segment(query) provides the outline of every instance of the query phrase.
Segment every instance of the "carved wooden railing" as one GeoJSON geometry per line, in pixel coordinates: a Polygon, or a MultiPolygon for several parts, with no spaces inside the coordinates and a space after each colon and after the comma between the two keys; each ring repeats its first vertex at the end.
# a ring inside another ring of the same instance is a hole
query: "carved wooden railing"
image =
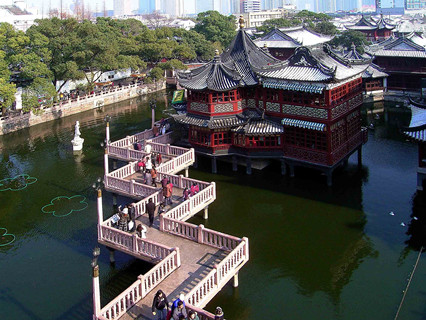
{"type": "Polygon", "coordinates": [[[159,263],[147,273],[139,276],[137,281],[136,281],[102,309],[96,319],[103,320],[117,319],[123,315],[135,304],[142,299],[162,281],[180,266],[180,257],[179,250],[173,250],[159,263]]]}

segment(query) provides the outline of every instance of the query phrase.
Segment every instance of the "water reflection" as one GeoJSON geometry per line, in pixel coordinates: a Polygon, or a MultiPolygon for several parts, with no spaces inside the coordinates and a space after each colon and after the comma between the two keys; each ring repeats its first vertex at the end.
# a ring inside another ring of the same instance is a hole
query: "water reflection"
{"type": "Polygon", "coordinates": [[[421,248],[426,249],[426,197],[425,192],[417,191],[414,195],[412,201],[412,209],[411,220],[408,226],[407,234],[410,238],[405,242],[409,247],[417,251],[421,249],[421,248]]]}

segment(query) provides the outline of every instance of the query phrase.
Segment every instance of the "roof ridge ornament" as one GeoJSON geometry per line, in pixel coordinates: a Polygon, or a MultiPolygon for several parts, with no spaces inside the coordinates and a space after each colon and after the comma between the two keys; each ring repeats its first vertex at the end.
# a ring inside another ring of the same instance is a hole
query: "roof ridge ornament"
{"type": "Polygon", "coordinates": [[[240,15],[239,20],[239,25],[240,29],[243,29],[245,25],[245,21],[243,15],[240,15]]]}

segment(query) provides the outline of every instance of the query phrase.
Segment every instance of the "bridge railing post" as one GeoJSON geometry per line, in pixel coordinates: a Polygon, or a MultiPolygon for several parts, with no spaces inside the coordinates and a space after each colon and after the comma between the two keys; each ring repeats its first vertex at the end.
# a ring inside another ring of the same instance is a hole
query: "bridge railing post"
{"type": "Polygon", "coordinates": [[[140,282],[140,292],[141,298],[144,298],[146,294],[145,286],[144,281],[144,276],[139,274],[138,279],[140,282]]]}
{"type": "Polygon", "coordinates": [[[133,250],[134,252],[138,252],[137,243],[137,236],[138,235],[134,234],[132,239],[133,243],[133,250]]]}
{"type": "Polygon", "coordinates": [[[203,235],[204,225],[202,224],[200,224],[197,229],[197,242],[201,244],[205,242],[203,242],[204,238],[203,240],[203,235]]]}
{"type": "Polygon", "coordinates": [[[183,183],[182,178],[183,180],[183,175],[179,175],[179,188],[182,189],[183,187],[183,183]]]}
{"type": "Polygon", "coordinates": [[[216,270],[215,275],[215,286],[219,286],[219,285],[221,279],[220,278],[220,269],[219,269],[217,264],[214,265],[215,272],[216,270]]]}
{"type": "Polygon", "coordinates": [[[129,190],[131,195],[135,194],[134,193],[134,185],[135,181],[133,178],[130,182],[130,190],[129,190]]]}
{"type": "Polygon", "coordinates": [[[176,267],[180,267],[181,266],[180,251],[179,247],[177,247],[174,249],[176,252],[175,260],[176,266],[176,267]]]}
{"type": "Polygon", "coordinates": [[[160,231],[162,231],[163,233],[164,229],[164,219],[163,214],[160,214],[159,217],[159,227],[160,231]]]}

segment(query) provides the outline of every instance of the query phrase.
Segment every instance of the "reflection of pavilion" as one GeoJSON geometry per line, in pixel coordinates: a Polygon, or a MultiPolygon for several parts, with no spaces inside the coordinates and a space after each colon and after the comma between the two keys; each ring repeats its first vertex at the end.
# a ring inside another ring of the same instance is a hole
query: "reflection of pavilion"
{"type": "Polygon", "coordinates": [[[326,230],[319,225],[317,229],[304,231],[296,230],[291,233],[288,237],[296,237],[303,240],[304,247],[289,248],[289,245],[283,250],[286,269],[290,269],[291,277],[298,283],[298,287],[302,294],[307,296],[311,296],[319,292],[323,292],[329,296],[336,305],[340,298],[343,290],[350,280],[354,273],[365,259],[376,254],[369,239],[363,234],[363,229],[366,222],[362,220],[358,223],[350,228],[354,231],[349,233],[345,228],[330,228],[326,230]],[[316,245],[308,245],[314,243],[316,245]]]}
{"type": "Polygon", "coordinates": [[[411,217],[412,219],[408,227],[407,235],[411,236],[406,242],[410,247],[420,251],[421,247],[426,248],[426,197],[424,192],[418,192],[413,196],[412,209],[412,213],[411,217]]]}
{"type": "Polygon", "coordinates": [[[424,182],[426,178],[426,101],[418,102],[410,99],[412,115],[411,121],[409,127],[404,129],[404,134],[418,142],[419,154],[418,162],[419,166],[417,172],[417,190],[424,190],[424,182]]]}

